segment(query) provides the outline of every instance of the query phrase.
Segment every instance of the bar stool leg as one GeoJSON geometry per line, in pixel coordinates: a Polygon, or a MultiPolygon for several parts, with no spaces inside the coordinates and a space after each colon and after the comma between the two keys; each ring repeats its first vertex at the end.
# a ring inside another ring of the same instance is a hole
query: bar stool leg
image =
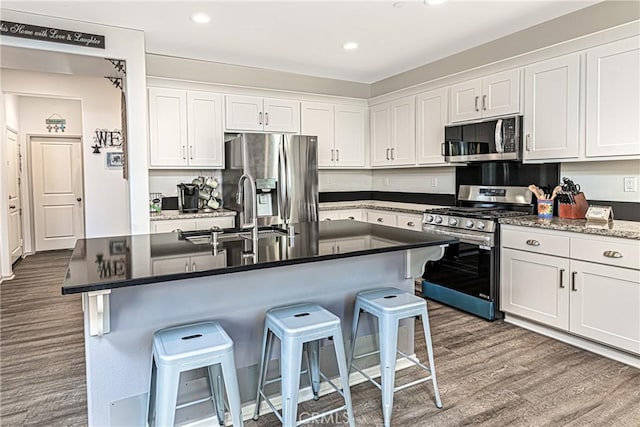
{"type": "Polygon", "coordinates": [[[346,358],[343,338],[341,332],[337,332],[333,337],[335,353],[339,370],[340,377],[342,384],[342,389],[344,397],[346,409],[348,417],[349,426],[354,427],[355,425],[355,421],[353,412],[349,381],[349,368],[346,364],[346,358]]]}
{"type": "Polygon", "coordinates": [[[320,341],[317,340],[306,343],[309,361],[311,377],[311,385],[314,397],[314,400],[318,400],[318,396],[320,387],[320,370],[319,361],[320,341]]]}
{"type": "Polygon", "coordinates": [[[220,364],[215,364],[208,367],[210,382],[210,386],[212,395],[212,399],[217,416],[220,425],[224,425],[225,416],[224,399],[224,390],[222,382],[222,370],[220,364]]]}
{"type": "Polygon", "coordinates": [[[297,412],[298,396],[300,380],[300,367],[303,343],[293,339],[284,338],[281,344],[281,353],[280,366],[282,380],[281,384],[282,394],[282,415],[284,427],[296,427],[297,412]]]}
{"type": "Polygon", "coordinates": [[[392,417],[395,376],[398,329],[398,320],[383,318],[379,318],[380,352],[381,382],[382,392],[382,404],[384,423],[384,427],[390,427],[391,415],[392,417]]]}
{"type": "Polygon", "coordinates": [[[357,335],[357,331],[359,322],[359,318],[361,310],[358,300],[356,300],[354,308],[354,318],[353,316],[351,335],[350,350],[347,356],[348,358],[347,360],[348,372],[350,372],[353,361],[355,349],[357,335]]]}
{"type": "Polygon", "coordinates": [[[266,379],[268,363],[270,357],[272,338],[272,333],[265,325],[263,336],[263,340],[260,369],[258,380],[257,390],[256,403],[254,411],[253,419],[257,421],[259,416],[260,407],[262,398],[261,393],[263,390],[266,379]]]}
{"type": "Polygon", "coordinates": [[[179,383],[180,373],[177,369],[169,368],[165,368],[160,365],[157,368],[157,389],[155,403],[156,416],[155,425],[161,427],[174,425],[177,395],[179,383]]]}
{"type": "Polygon", "coordinates": [[[421,315],[422,319],[423,327],[427,349],[429,364],[430,371],[431,373],[436,405],[437,408],[442,408],[442,404],[437,383],[435,365],[433,353],[433,349],[430,328],[427,309],[426,311],[426,307],[424,313],[421,315]]]}
{"type": "MultiPolygon", "coordinates": [[[[237,427],[242,427],[243,423],[241,405],[238,382],[237,379],[237,373],[233,353],[232,351],[224,357],[221,364],[227,394],[233,425],[237,427]]],[[[223,421],[224,419],[224,406],[222,406],[223,410],[223,421]]],[[[221,399],[221,404],[224,405],[223,399],[221,399]]]]}

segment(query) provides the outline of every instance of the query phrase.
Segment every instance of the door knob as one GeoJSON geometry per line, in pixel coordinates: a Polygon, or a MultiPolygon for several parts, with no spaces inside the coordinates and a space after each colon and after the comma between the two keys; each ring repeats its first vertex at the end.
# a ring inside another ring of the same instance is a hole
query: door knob
{"type": "Polygon", "coordinates": [[[83,201],[82,200],[81,196],[80,198],[79,196],[76,200],[79,202],[83,201]]]}

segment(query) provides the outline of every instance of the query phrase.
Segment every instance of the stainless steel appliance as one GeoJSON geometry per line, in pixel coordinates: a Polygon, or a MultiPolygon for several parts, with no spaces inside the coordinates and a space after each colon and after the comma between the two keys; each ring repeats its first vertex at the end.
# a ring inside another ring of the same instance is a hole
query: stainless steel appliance
{"type": "Polygon", "coordinates": [[[509,160],[520,160],[522,152],[521,142],[522,138],[522,116],[512,116],[474,123],[445,126],[445,141],[442,145],[442,154],[447,162],[458,163],[482,161],[509,160]]]}
{"type": "Polygon", "coordinates": [[[179,210],[184,213],[194,213],[198,212],[199,190],[199,186],[194,184],[186,184],[182,183],[177,185],[178,189],[179,200],[179,210]]]}
{"type": "Polygon", "coordinates": [[[493,320],[502,317],[499,307],[499,218],[533,214],[532,192],[526,187],[494,186],[478,186],[460,185],[456,207],[432,209],[426,210],[423,216],[423,231],[455,237],[459,239],[459,243],[449,246],[441,260],[427,263],[423,277],[423,296],[461,309],[489,320],[493,320]]]}
{"type": "Polygon", "coordinates": [[[242,175],[249,175],[255,183],[248,179],[243,180],[244,195],[252,194],[252,189],[248,187],[254,184],[257,195],[257,218],[259,226],[312,221],[317,221],[318,217],[317,137],[281,134],[247,133],[225,134],[225,168],[222,173],[225,207],[239,212],[238,224],[250,223],[252,218],[246,218],[239,200],[238,184],[242,175]]]}

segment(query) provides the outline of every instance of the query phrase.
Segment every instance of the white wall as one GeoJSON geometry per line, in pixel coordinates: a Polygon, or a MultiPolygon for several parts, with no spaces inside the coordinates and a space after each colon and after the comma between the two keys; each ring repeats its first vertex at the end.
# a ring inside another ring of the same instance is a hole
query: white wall
{"type": "Polygon", "coordinates": [[[371,191],[371,170],[320,170],[318,178],[319,182],[319,192],[325,192],[352,191],[371,191]]]}
{"type": "MultiPolygon", "coordinates": [[[[44,126],[44,120],[56,111],[68,120],[69,128],[64,133],[68,135],[82,135],[83,161],[84,165],[85,221],[86,237],[93,237],[126,234],[130,234],[129,197],[128,183],[124,180],[120,169],[107,169],[104,149],[100,155],[92,153],[93,138],[96,129],[120,129],[120,91],[113,87],[109,81],[103,78],[64,75],[8,70],[3,70],[2,91],[26,95],[36,95],[55,99],[50,99],[25,96],[20,96],[20,117],[21,125],[20,134],[24,137],[29,134],[51,135],[44,126]],[[77,117],[77,104],[81,104],[81,118],[77,117]]],[[[21,143],[26,147],[26,138],[21,143]]]]}
{"type": "Polygon", "coordinates": [[[5,112],[6,116],[5,119],[6,123],[6,127],[10,128],[17,132],[20,130],[19,120],[18,103],[18,96],[11,94],[5,94],[5,112]]]}
{"type": "MultiPolygon", "coordinates": [[[[211,177],[216,178],[220,184],[221,182],[221,170],[149,170],[149,192],[154,193],[160,193],[166,197],[173,197],[177,196],[177,184],[182,182],[189,183],[198,176],[211,177]]],[[[221,186],[219,190],[222,194],[221,186]]]]}
{"type": "Polygon", "coordinates": [[[640,160],[627,160],[623,161],[582,162],[570,163],[565,163],[561,165],[561,176],[570,178],[576,183],[581,185],[581,189],[588,200],[598,200],[628,202],[640,202],[640,192],[624,192],[624,177],[635,177],[640,187],[640,160]]]}

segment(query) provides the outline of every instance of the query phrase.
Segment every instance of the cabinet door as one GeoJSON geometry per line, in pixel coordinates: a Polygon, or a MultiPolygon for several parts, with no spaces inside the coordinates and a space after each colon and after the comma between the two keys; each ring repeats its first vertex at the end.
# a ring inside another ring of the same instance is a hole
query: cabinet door
{"type": "Polygon", "coordinates": [[[336,159],[335,166],[342,167],[365,167],[365,159],[366,109],[359,107],[335,105],[335,139],[336,159]]]}
{"type": "Polygon", "coordinates": [[[308,135],[317,136],[318,140],[318,167],[333,167],[335,159],[334,136],[334,106],[330,104],[303,102],[301,108],[301,135],[308,135]]]}
{"type": "Polygon", "coordinates": [[[518,113],[520,109],[520,69],[493,74],[482,79],[482,94],[481,105],[483,117],[491,117],[518,113]]]}
{"type": "Polygon", "coordinates": [[[161,88],[148,88],[149,100],[149,115],[150,167],[187,166],[187,118],[186,91],[161,88]]]}
{"type": "Polygon", "coordinates": [[[569,259],[524,252],[510,249],[501,249],[501,255],[500,310],[517,315],[555,327],[567,330],[569,326],[569,259]]]}
{"type": "Polygon", "coordinates": [[[392,142],[390,155],[393,165],[415,165],[416,161],[415,116],[415,96],[409,96],[391,103],[391,138],[392,142]]]}
{"type": "Polygon", "coordinates": [[[358,251],[366,249],[366,237],[357,237],[359,238],[340,239],[336,240],[335,245],[335,252],[342,254],[350,252],[358,251]]]}
{"type": "Polygon", "coordinates": [[[196,230],[196,224],[195,220],[191,219],[192,220],[168,220],[152,221],[152,232],[157,233],[162,233],[173,232],[174,230],[191,231],[196,230]]]}
{"type": "Polygon", "coordinates": [[[531,65],[525,69],[525,97],[524,128],[525,142],[524,159],[557,159],[577,157],[579,153],[579,114],[580,54],[574,54],[531,65]]]}
{"type": "Polygon", "coordinates": [[[570,331],[607,344],[640,354],[640,271],[571,260],[572,277],[570,303],[570,331]]]}
{"type": "Polygon", "coordinates": [[[447,123],[447,88],[443,88],[423,93],[417,96],[417,162],[420,164],[445,164],[444,157],[441,150],[441,146],[444,141],[444,128],[447,123]]]}
{"type": "Polygon", "coordinates": [[[480,79],[463,82],[450,87],[450,122],[456,122],[476,119],[481,117],[480,102],[482,83],[480,79]]]}
{"type": "Polygon", "coordinates": [[[188,162],[190,166],[194,166],[222,168],[224,159],[223,154],[222,96],[218,94],[202,92],[187,92],[188,142],[189,149],[188,162]]]}
{"type": "Polygon", "coordinates": [[[390,136],[390,107],[388,103],[371,107],[370,112],[370,124],[371,130],[370,134],[371,156],[371,166],[382,166],[391,164],[390,151],[391,147],[390,136]]]}
{"type": "Polygon", "coordinates": [[[190,261],[190,271],[194,272],[199,271],[203,271],[225,267],[226,267],[227,263],[226,255],[226,251],[223,250],[216,255],[215,256],[211,254],[195,255],[191,256],[190,261]]]}
{"type": "Polygon", "coordinates": [[[300,104],[298,101],[264,98],[264,130],[272,132],[289,132],[296,133],[300,132],[300,104]]]}
{"type": "Polygon", "coordinates": [[[640,114],[640,35],[630,38],[607,44],[587,51],[586,104],[586,157],[601,156],[640,155],[640,127],[637,122],[640,114]]]}
{"type": "Polygon", "coordinates": [[[239,96],[226,96],[225,103],[225,128],[231,130],[244,130],[263,131],[263,105],[262,98],[257,97],[239,96]]]}
{"type": "Polygon", "coordinates": [[[171,257],[155,259],[152,259],[151,268],[152,266],[152,274],[157,275],[176,273],[189,272],[191,271],[190,258],[189,256],[182,256],[180,257],[171,257]]]}

